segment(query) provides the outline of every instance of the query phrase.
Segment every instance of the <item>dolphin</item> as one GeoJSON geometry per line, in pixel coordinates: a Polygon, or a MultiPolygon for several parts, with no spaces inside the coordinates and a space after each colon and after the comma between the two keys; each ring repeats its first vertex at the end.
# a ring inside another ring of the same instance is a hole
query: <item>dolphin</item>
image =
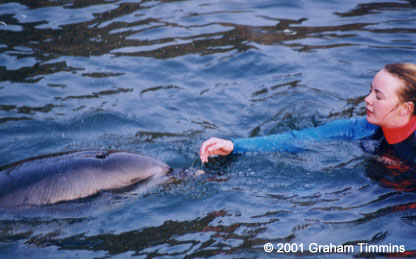
{"type": "Polygon", "coordinates": [[[71,151],[62,153],[39,156],[13,163],[0,168],[0,207],[4,208],[25,205],[44,205],[84,198],[106,190],[115,190],[124,188],[146,180],[165,176],[173,172],[170,166],[157,159],[144,155],[122,151],[71,151]]]}

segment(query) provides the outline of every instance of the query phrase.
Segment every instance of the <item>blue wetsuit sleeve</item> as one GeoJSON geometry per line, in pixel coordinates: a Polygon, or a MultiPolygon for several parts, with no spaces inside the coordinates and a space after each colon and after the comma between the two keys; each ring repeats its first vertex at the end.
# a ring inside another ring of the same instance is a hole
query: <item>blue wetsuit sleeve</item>
{"type": "Polygon", "coordinates": [[[284,133],[260,137],[232,139],[234,146],[233,153],[241,153],[253,151],[279,151],[294,152],[302,150],[303,142],[310,141],[319,141],[333,139],[342,139],[355,140],[364,138],[374,135],[379,126],[368,123],[365,117],[358,118],[339,120],[334,121],[318,127],[292,131],[284,133]]]}

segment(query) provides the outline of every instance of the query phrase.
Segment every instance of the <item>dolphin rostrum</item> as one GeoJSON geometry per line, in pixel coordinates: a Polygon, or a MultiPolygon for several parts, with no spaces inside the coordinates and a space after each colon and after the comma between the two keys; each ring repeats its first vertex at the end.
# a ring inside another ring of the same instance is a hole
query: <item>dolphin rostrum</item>
{"type": "Polygon", "coordinates": [[[120,189],[151,178],[166,176],[173,170],[166,164],[159,160],[148,156],[122,151],[73,151],[68,152],[42,156],[28,159],[4,166],[0,168],[0,207],[11,207],[23,205],[43,205],[83,198],[99,193],[99,191],[120,189]]]}

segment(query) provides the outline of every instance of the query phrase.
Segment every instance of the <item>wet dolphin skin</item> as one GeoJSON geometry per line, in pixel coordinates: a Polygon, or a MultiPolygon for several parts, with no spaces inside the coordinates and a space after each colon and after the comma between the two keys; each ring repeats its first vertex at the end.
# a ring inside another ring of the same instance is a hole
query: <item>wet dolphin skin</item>
{"type": "Polygon", "coordinates": [[[24,205],[42,205],[51,204],[63,201],[68,201],[90,196],[104,190],[111,190],[126,187],[152,177],[157,177],[166,175],[171,171],[170,167],[161,161],[148,156],[128,152],[118,151],[76,151],[49,155],[32,158],[4,166],[0,170],[0,207],[10,207],[24,205]]]}

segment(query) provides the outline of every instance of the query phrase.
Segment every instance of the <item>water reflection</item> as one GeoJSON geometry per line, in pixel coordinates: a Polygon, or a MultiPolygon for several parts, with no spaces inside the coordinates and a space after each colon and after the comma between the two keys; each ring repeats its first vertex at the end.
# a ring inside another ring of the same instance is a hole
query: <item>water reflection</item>
{"type": "MultiPolygon", "coordinates": [[[[36,155],[77,149],[106,148],[128,149],[157,157],[173,166],[185,168],[198,164],[199,143],[208,136],[257,136],[318,125],[339,118],[347,118],[366,114],[362,102],[372,75],[384,63],[411,59],[415,51],[415,4],[411,1],[382,2],[360,1],[171,1],[60,0],[56,1],[3,1],[0,7],[0,160],[4,164],[36,155]]],[[[404,172],[399,168],[389,168],[361,150],[357,143],[338,142],[312,145],[311,152],[299,154],[252,154],[215,159],[207,166],[208,178],[195,187],[185,184],[172,185],[144,198],[132,197],[141,205],[114,209],[111,213],[89,213],[112,205],[106,201],[72,208],[72,213],[90,216],[74,222],[56,207],[49,208],[50,214],[0,221],[0,248],[3,256],[15,257],[28,249],[41,258],[46,252],[51,257],[72,256],[83,251],[91,251],[90,257],[119,255],[196,257],[225,256],[247,258],[264,256],[263,245],[267,242],[334,242],[341,244],[402,242],[407,245],[408,254],[412,256],[415,220],[414,185],[412,170],[404,172]],[[53,219],[62,213],[67,220],[53,219]],[[84,207],[94,207],[87,213],[84,207]]],[[[370,255],[354,254],[356,258],[370,255]]]]}
{"type": "Polygon", "coordinates": [[[42,107],[34,107],[24,106],[18,107],[14,105],[0,105],[0,110],[7,111],[11,111],[15,110],[17,113],[28,114],[33,114],[36,112],[40,112],[47,113],[51,111],[54,107],[59,107],[52,104],[48,104],[42,107]]]}
{"type": "Polygon", "coordinates": [[[404,0],[403,3],[393,2],[367,3],[358,4],[355,8],[349,11],[345,12],[336,12],[336,14],[342,17],[349,17],[360,16],[378,13],[383,11],[387,11],[403,9],[415,9],[416,5],[413,0],[404,0]]]}
{"type": "MultiPolygon", "coordinates": [[[[93,219],[71,219],[51,220],[27,219],[14,221],[14,230],[3,228],[11,223],[5,220],[1,221],[1,242],[13,242],[17,240],[24,240],[27,245],[39,247],[55,246],[61,250],[79,250],[104,251],[111,256],[131,252],[131,256],[145,255],[150,257],[159,256],[185,255],[193,257],[208,257],[220,254],[229,255],[243,251],[262,252],[262,246],[267,242],[271,242],[270,238],[262,237],[267,230],[281,225],[291,218],[291,212],[287,210],[269,211],[252,215],[253,222],[245,221],[241,213],[224,210],[212,211],[203,216],[191,220],[177,221],[167,220],[158,226],[153,226],[117,233],[106,233],[91,235],[85,232],[68,236],[64,230],[58,230],[65,225],[83,224],[93,219]],[[52,225],[58,229],[48,227],[49,231],[38,235],[30,231],[18,231],[29,226],[35,227],[43,225],[52,225]]],[[[339,229],[347,229],[351,230],[364,227],[377,219],[388,217],[396,214],[414,211],[416,207],[415,202],[382,207],[374,212],[366,213],[356,220],[339,222],[322,222],[318,219],[310,218],[314,214],[309,214],[309,218],[299,220],[291,226],[291,233],[282,237],[274,237],[273,242],[301,242],[303,236],[314,232],[314,229],[324,228],[328,226],[335,231],[339,229]]],[[[283,203],[287,201],[307,210],[312,208],[316,205],[334,202],[331,200],[324,199],[317,201],[324,196],[328,197],[332,195],[340,197],[351,194],[351,188],[330,193],[308,196],[278,196],[272,197],[283,203]]],[[[343,241],[343,245],[358,245],[358,243],[379,244],[388,240],[389,231],[374,230],[369,232],[374,234],[367,239],[343,241]]],[[[382,203],[401,193],[390,193],[378,199],[361,206],[363,208],[382,203]]],[[[343,208],[339,213],[353,212],[360,207],[354,208],[343,208]]],[[[406,253],[413,254],[415,250],[407,249],[406,253]]],[[[393,255],[396,253],[382,253],[381,256],[393,255]]],[[[308,250],[297,255],[308,255],[308,250]]],[[[360,253],[354,254],[359,257],[364,255],[360,253]]],[[[326,210],[328,214],[330,210],[326,210]]]]}
{"type": "Polygon", "coordinates": [[[98,92],[95,92],[91,94],[87,95],[71,96],[67,96],[63,98],[59,97],[55,97],[55,100],[62,100],[64,101],[70,99],[84,99],[99,98],[106,95],[114,95],[120,93],[127,93],[133,91],[133,89],[118,88],[114,90],[106,90],[98,92]]]}
{"type": "Polygon", "coordinates": [[[414,192],[416,191],[416,169],[414,165],[409,165],[393,157],[383,159],[389,159],[389,162],[387,163],[383,161],[375,161],[369,162],[367,169],[367,173],[370,178],[374,180],[379,184],[384,187],[394,189],[399,191],[414,192]]]}
{"type": "MultiPolygon", "coordinates": [[[[215,211],[207,214],[206,216],[189,221],[165,221],[162,226],[143,228],[145,229],[130,231],[118,234],[105,234],[93,236],[82,234],[65,238],[58,238],[59,233],[53,232],[43,235],[30,238],[26,243],[30,245],[42,246],[56,246],[61,249],[70,250],[81,250],[86,249],[94,251],[106,251],[110,255],[115,255],[127,252],[133,252],[132,256],[145,255],[152,257],[157,256],[187,255],[193,257],[206,257],[213,256],[217,254],[230,254],[241,249],[249,248],[263,245],[267,240],[255,238],[257,234],[265,230],[265,226],[269,223],[239,223],[228,226],[212,225],[213,221],[223,217],[229,215],[226,211],[215,211]],[[251,228],[249,232],[242,235],[235,233],[237,228],[251,228]]],[[[279,241],[284,242],[289,242],[294,236],[290,236],[279,241]]],[[[13,238],[24,237],[25,232],[13,238]]]]}
{"type": "MultiPolygon", "coordinates": [[[[42,75],[64,71],[74,71],[74,68],[67,67],[65,62],[47,64],[43,63],[61,56],[98,56],[111,53],[116,56],[126,55],[159,58],[163,59],[192,54],[210,55],[216,53],[228,52],[232,50],[245,51],[251,48],[256,48],[255,43],[265,45],[272,45],[277,44],[286,46],[298,51],[309,51],[322,48],[334,48],[358,45],[363,44],[355,40],[361,32],[384,33],[416,33],[414,28],[371,29],[367,27],[377,23],[353,23],[330,26],[301,26],[308,19],[302,18],[296,20],[271,18],[275,22],[275,26],[250,26],[238,24],[212,21],[206,24],[188,25],[175,24],[160,18],[146,16],[141,20],[142,11],[150,8],[140,3],[120,3],[113,9],[95,14],[87,21],[77,23],[60,25],[59,28],[37,28],[47,21],[25,22],[10,14],[4,14],[0,16],[0,20],[9,25],[17,25],[21,27],[20,31],[9,30],[5,25],[0,31],[0,43],[8,47],[2,48],[2,53],[15,57],[19,60],[29,57],[35,58],[37,64],[13,69],[9,69],[4,66],[0,67],[0,77],[1,81],[22,82],[36,82],[40,80],[42,75]],[[303,39],[325,39],[326,43],[322,44],[308,44],[298,41],[303,39]],[[178,29],[178,33],[165,37],[166,32],[178,29]],[[26,51],[16,51],[16,46],[25,47],[26,51]]],[[[387,8],[390,10],[408,8],[414,8],[414,4],[394,3],[361,4],[356,9],[346,13],[338,13],[339,16],[357,16],[387,8]]],[[[21,3],[22,7],[37,8],[48,6],[60,6],[59,2],[36,2],[36,4],[21,3]]],[[[79,9],[103,3],[102,1],[96,1],[87,5],[76,1],[72,5],[63,7],[79,9]]],[[[192,17],[204,16],[208,14],[193,12],[184,16],[192,17]]],[[[105,76],[116,76],[120,73],[110,74],[105,76]]]]}

